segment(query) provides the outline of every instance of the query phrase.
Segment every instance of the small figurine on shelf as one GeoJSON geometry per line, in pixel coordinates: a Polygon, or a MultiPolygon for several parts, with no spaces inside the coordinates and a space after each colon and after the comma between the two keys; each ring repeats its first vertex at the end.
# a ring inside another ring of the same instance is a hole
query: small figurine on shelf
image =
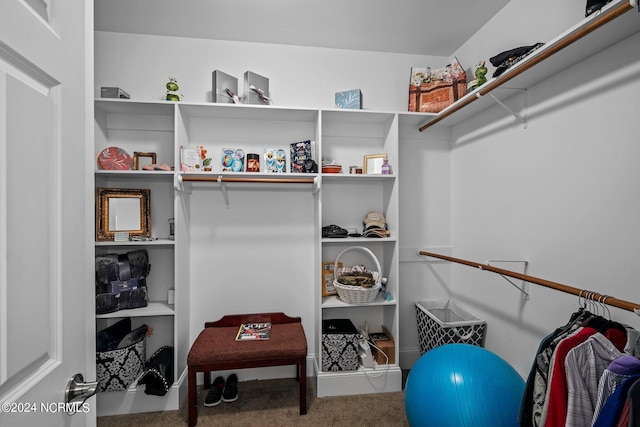
{"type": "Polygon", "coordinates": [[[166,96],[166,100],[169,101],[180,101],[183,96],[182,94],[177,93],[179,87],[177,83],[177,79],[174,77],[170,77],[168,83],[166,83],[166,90],[167,88],[166,96]]]}
{"type": "Polygon", "coordinates": [[[385,175],[391,174],[392,173],[391,168],[388,162],[388,159],[385,157],[383,161],[383,163],[381,167],[381,173],[385,175]]]}
{"type": "Polygon", "coordinates": [[[485,65],[485,61],[480,61],[476,68],[475,75],[476,78],[469,83],[467,89],[470,90],[474,90],[482,85],[487,82],[486,73],[487,75],[488,70],[485,65]]]}

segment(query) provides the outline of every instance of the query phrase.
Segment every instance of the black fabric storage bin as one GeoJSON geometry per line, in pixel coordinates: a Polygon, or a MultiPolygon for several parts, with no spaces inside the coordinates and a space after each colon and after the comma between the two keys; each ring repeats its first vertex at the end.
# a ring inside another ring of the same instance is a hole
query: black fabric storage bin
{"type": "Polygon", "coordinates": [[[358,359],[358,332],[350,319],[329,319],[323,321],[322,346],[322,371],[348,371],[357,370],[359,366],[358,359]]]}

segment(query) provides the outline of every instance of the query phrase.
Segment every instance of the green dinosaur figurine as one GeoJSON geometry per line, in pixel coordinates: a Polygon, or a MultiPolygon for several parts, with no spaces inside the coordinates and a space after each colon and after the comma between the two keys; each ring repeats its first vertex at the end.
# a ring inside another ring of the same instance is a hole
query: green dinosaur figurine
{"type": "Polygon", "coordinates": [[[174,77],[170,77],[168,83],[166,83],[166,90],[167,88],[166,96],[166,100],[169,101],[180,101],[183,95],[177,93],[179,87],[177,83],[177,79],[174,77]]]}
{"type": "Polygon", "coordinates": [[[476,69],[475,74],[475,79],[468,83],[468,90],[472,90],[476,89],[482,85],[487,82],[486,73],[487,75],[488,70],[485,65],[485,61],[480,61],[476,69]]]}

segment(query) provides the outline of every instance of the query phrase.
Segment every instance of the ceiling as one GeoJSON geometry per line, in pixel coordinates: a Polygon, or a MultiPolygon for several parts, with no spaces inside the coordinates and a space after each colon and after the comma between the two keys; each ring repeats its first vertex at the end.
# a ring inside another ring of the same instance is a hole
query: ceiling
{"type": "Polygon", "coordinates": [[[440,56],[450,56],[480,28],[507,4],[508,0],[244,0],[95,0],[95,30],[104,31],[268,43],[329,48],[440,56]]]}

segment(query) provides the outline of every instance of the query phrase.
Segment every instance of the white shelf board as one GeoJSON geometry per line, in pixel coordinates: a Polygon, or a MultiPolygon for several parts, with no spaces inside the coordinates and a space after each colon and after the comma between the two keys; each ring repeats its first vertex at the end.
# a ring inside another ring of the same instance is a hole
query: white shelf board
{"type": "Polygon", "coordinates": [[[395,364],[389,365],[378,365],[374,368],[365,370],[361,367],[355,371],[341,371],[323,372],[317,369],[317,397],[378,393],[402,391],[402,371],[399,366],[395,364]]]}
{"type": "Polygon", "coordinates": [[[392,180],[396,178],[396,174],[361,174],[339,173],[322,173],[322,179],[328,181],[337,181],[364,180],[362,181],[371,180],[392,180]]]}
{"type": "Polygon", "coordinates": [[[318,109],[305,109],[276,106],[235,104],[197,103],[187,103],[179,102],[179,110],[189,117],[209,119],[213,118],[218,119],[255,120],[276,121],[316,122],[318,115],[318,109]]]}
{"type": "Polygon", "coordinates": [[[150,171],[146,170],[95,170],[95,176],[115,177],[138,178],[144,179],[153,178],[165,179],[169,180],[173,179],[174,171],[170,171],[154,170],[150,171]]]}
{"type": "Polygon", "coordinates": [[[334,122],[346,122],[350,124],[384,123],[393,119],[395,114],[394,112],[377,111],[357,109],[334,109],[330,110],[321,110],[322,114],[323,120],[330,120],[334,122]]]}
{"type": "Polygon", "coordinates": [[[112,241],[96,241],[95,244],[96,247],[101,246],[175,246],[175,240],[165,239],[156,239],[158,240],[142,241],[124,241],[120,242],[112,241]]]}
{"type": "Polygon", "coordinates": [[[174,115],[175,103],[166,101],[141,101],[126,99],[104,98],[96,98],[94,104],[96,108],[108,113],[131,114],[154,115],[174,115]]]}
{"type": "Polygon", "coordinates": [[[178,383],[174,383],[165,396],[148,395],[144,393],[144,386],[135,387],[134,385],[130,386],[127,390],[115,392],[101,392],[97,393],[97,417],[125,414],[178,410],[180,407],[180,392],[178,383]]]}
{"type": "Polygon", "coordinates": [[[378,306],[392,306],[397,304],[395,299],[388,301],[384,298],[382,293],[378,293],[375,298],[371,303],[349,304],[342,301],[339,297],[335,295],[326,297],[323,296],[322,309],[333,308],[350,308],[355,307],[378,306]]]}
{"type": "Polygon", "coordinates": [[[139,317],[162,316],[173,316],[175,313],[173,305],[170,305],[166,302],[159,302],[149,302],[147,307],[142,307],[133,309],[119,310],[115,312],[103,314],[97,314],[96,319],[104,319],[115,318],[130,317],[134,318],[139,317]]]}
{"type": "Polygon", "coordinates": [[[322,244],[348,244],[350,245],[354,243],[375,243],[396,242],[396,237],[392,235],[391,237],[383,238],[354,237],[338,238],[322,238],[322,244]]]}

